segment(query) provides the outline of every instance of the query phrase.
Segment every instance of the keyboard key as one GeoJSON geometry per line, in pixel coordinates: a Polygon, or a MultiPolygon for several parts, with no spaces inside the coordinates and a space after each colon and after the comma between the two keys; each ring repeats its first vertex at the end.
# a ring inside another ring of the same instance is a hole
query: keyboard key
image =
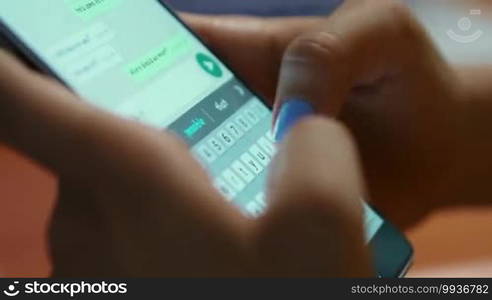
{"type": "Polygon", "coordinates": [[[262,150],[256,145],[252,145],[254,146],[250,147],[249,152],[265,167],[267,167],[269,164],[271,160],[271,158],[262,150]]]}
{"type": "Polygon", "coordinates": [[[226,150],[224,146],[216,139],[215,138],[211,138],[208,140],[208,144],[219,156],[223,154],[226,150]]]}
{"type": "Polygon", "coordinates": [[[275,139],[274,135],[272,130],[269,130],[266,135],[267,139],[270,140],[270,141],[275,143],[276,142],[275,139]]]}
{"type": "Polygon", "coordinates": [[[264,212],[264,208],[255,201],[251,201],[246,205],[246,209],[249,215],[255,218],[260,217],[263,213],[264,212]]]}
{"type": "Polygon", "coordinates": [[[261,164],[256,161],[249,153],[246,153],[241,156],[241,158],[242,162],[248,166],[256,175],[260,174],[264,169],[261,164]]]}
{"type": "Polygon", "coordinates": [[[243,136],[243,132],[239,127],[239,126],[232,122],[228,122],[225,126],[229,132],[234,138],[239,139],[243,136]]]}
{"type": "Polygon", "coordinates": [[[249,122],[248,122],[244,116],[240,115],[241,116],[236,117],[235,121],[236,121],[244,132],[245,132],[249,131],[252,127],[249,122]]]}
{"type": "Polygon", "coordinates": [[[225,129],[223,129],[219,131],[218,135],[217,135],[220,140],[228,147],[232,146],[236,141],[225,129]]]}
{"type": "Polygon", "coordinates": [[[198,147],[197,151],[196,151],[199,156],[199,158],[205,162],[211,163],[216,160],[217,156],[216,155],[206,144],[203,144],[198,147]]]}
{"type": "Polygon", "coordinates": [[[238,174],[248,183],[250,183],[255,177],[255,175],[250,171],[248,169],[244,164],[239,161],[235,161],[232,165],[232,169],[238,174]]]}
{"type": "Polygon", "coordinates": [[[252,106],[251,104],[251,109],[253,109],[258,115],[261,118],[265,117],[270,111],[265,105],[259,102],[255,99],[253,102],[252,106]]]}
{"type": "Polygon", "coordinates": [[[227,185],[227,183],[223,180],[219,178],[215,180],[214,186],[218,189],[221,194],[229,200],[232,200],[236,194],[234,190],[227,185]]]}
{"type": "Polygon", "coordinates": [[[258,140],[258,142],[259,146],[269,155],[272,157],[274,157],[276,153],[276,149],[273,143],[268,140],[267,138],[263,137],[258,140]]]}
{"type": "Polygon", "coordinates": [[[258,194],[255,198],[256,203],[257,203],[265,209],[266,209],[267,206],[265,193],[262,192],[258,194]]]}
{"type": "Polygon", "coordinates": [[[222,178],[232,187],[238,192],[241,192],[246,186],[246,185],[241,178],[232,171],[233,170],[228,169],[222,173],[222,178]]]}
{"type": "Polygon", "coordinates": [[[250,122],[250,123],[254,125],[260,121],[260,119],[255,111],[249,108],[246,108],[244,112],[245,116],[247,117],[250,122]]]}

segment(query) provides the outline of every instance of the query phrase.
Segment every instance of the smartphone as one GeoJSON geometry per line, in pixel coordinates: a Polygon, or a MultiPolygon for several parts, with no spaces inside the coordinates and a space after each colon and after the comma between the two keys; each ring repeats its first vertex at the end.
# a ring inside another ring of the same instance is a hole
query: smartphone
{"type": "MultiPolygon", "coordinates": [[[[247,216],[259,217],[268,205],[265,195],[268,167],[276,151],[271,131],[272,114],[270,107],[248,88],[241,79],[190,30],[167,5],[157,0],[16,0],[12,1],[0,1],[0,31],[3,39],[23,58],[41,71],[54,77],[84,99],[101,108],[126,118],[137,120],[160,129],[172,131],[186,142],[193,154],[211,174],[217,189],[247,216]]],[[[405,237],[372,208],[365,205],[366,241],[373,250],[375,267],[380,277],[396,277],[404,275],[411,261],[413,251],[405,237]]]]}

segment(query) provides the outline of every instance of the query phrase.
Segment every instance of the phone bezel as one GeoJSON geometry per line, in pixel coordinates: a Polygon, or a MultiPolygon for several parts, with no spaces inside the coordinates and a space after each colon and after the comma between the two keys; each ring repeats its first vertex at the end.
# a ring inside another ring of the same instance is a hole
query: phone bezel
{"type": "MultiPolygon", "coordinates": [[[[373,253],[374,267],[377,272],[379,277],[389,278],[398,277],[403,277],[408,270],[412,262],[413,256],[413,248],[405,236],[390,223],[378,212],[383,219],[384,223],[369,243],[369,247],[373,253]]],[[[33,68],[46,74],[53,77],[68,88],[73,91],[69,84],[68,84],[27,45],[20,39],[0,18],[0,43],[2,39],[6,42],[5,47],[10,49],[33,68]]],[[[247,87],[249,86],[227,63],[199,36],[189,27],[169,5],[160,0],[154,0],[158,2],[173,16],[195,37],[225,65],[231,71],[235,78],[247,87]]],[[[253,94],[272,110],[272,106],[259,95],[250,89],[253,94]]]]}

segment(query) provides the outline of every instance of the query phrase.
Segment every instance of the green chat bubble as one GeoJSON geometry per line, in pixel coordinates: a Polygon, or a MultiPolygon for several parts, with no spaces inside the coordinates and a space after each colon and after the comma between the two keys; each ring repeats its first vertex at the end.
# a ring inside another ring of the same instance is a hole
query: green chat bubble
{"type": "Polygon", "coordinates": [[[85,20],[89,20],[94,18],[112,9],[117,5],[121,3],[124,0],[64,0],[72,9],[78,16],[85,20]]]}
{"type": "Polygon", "coordinates": [[[189,52],[191,47],[190,41],[185,34],[177,34],[156,48],[147,53],[143,57],[136,60],[125,66],[125,71],[133,78],[138,81],[145,81],[155,76],[155,75],[171,66],[174,62],[181,58],[189,52]]]}

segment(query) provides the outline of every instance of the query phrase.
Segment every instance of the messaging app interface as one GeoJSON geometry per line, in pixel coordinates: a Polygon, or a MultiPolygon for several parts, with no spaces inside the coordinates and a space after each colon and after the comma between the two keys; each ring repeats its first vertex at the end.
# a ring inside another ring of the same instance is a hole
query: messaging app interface
{"type": "MultiPolygon", "coordinates": [[[[268,168],[276,151],[270,128],[272,120],[270,110],[254,95],[204,46],[157,0],[13,0],[0,2],[0,18],[17,37],[54,71],[56,75],[85,100],[97,106],[127,118],[137,120],[160,129],[173,131],[186,142],[195,156],[213,176],[215,185],[225,198],[237,205],[246,215],[256,217],[262,214],[267,206],[265,194],[268,168]]],[[[368,241],[372,238],[382,225],[382,219],[366,206],[366,224],[368,241]]]]}

